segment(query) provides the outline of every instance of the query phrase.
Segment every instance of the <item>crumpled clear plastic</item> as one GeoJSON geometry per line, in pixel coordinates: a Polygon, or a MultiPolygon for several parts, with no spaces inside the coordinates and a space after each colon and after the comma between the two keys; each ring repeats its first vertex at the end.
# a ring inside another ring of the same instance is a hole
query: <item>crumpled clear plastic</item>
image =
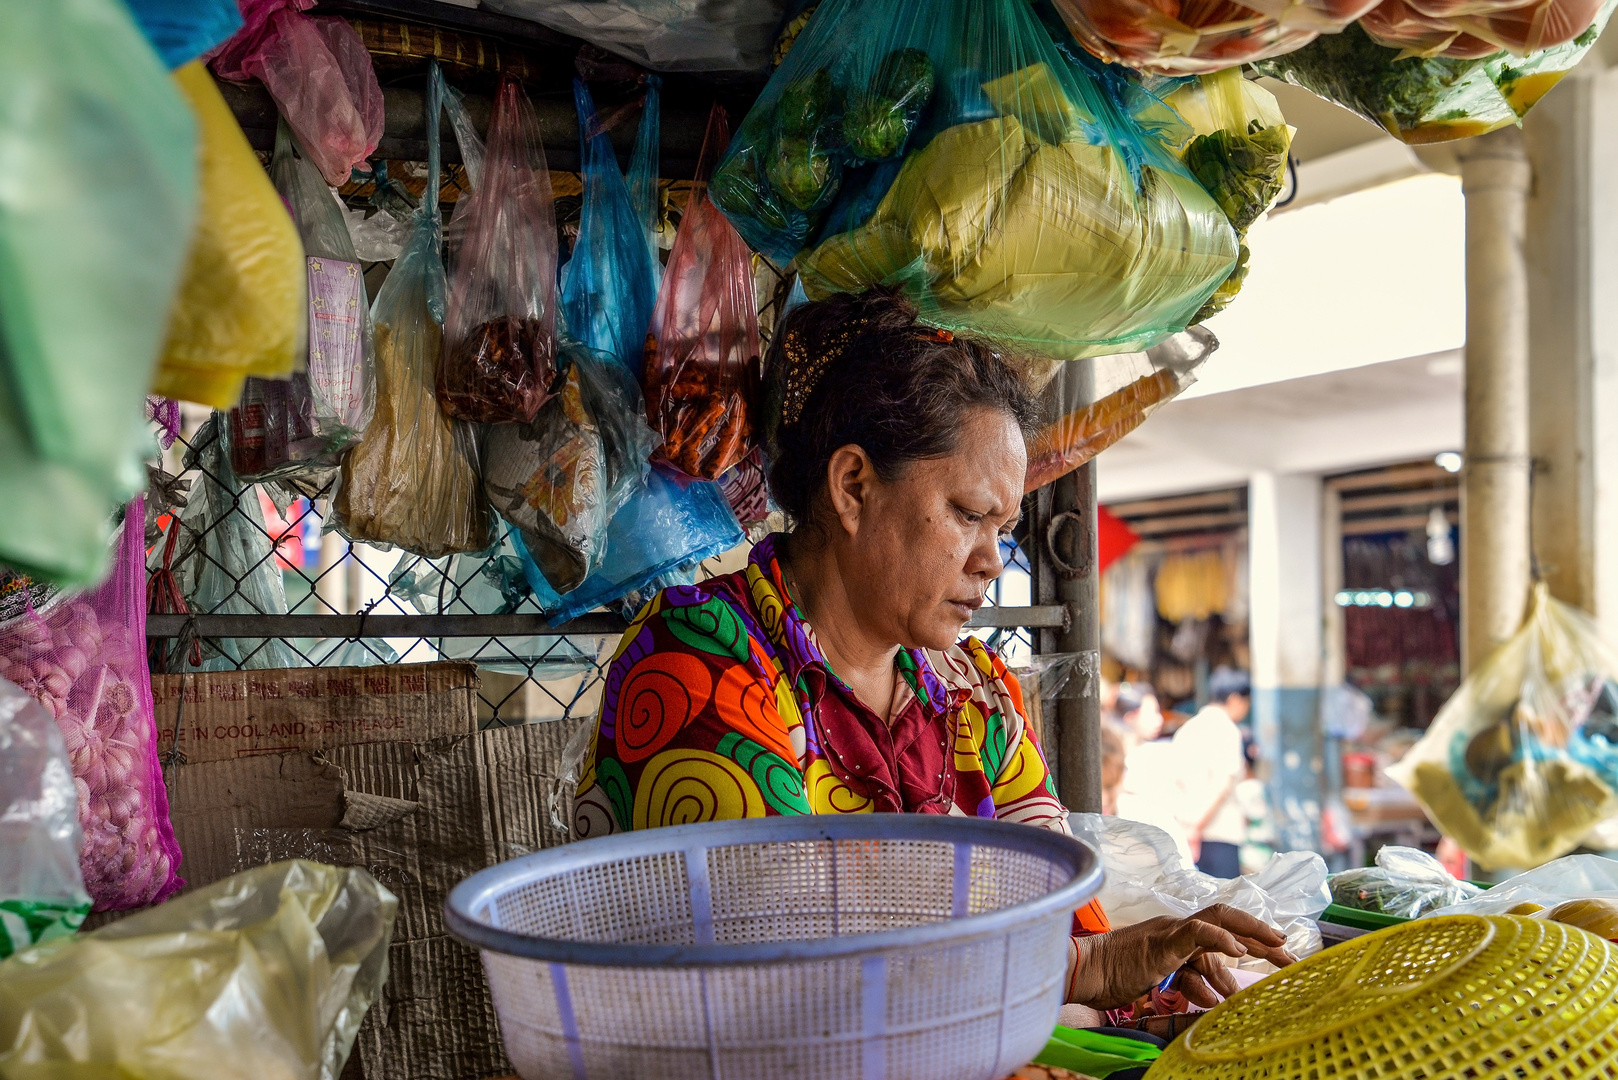
{"type": "Polygon", "coordinates": [[[484,0],[488,8],[505,14],[529,19],[622,56],[652,70],[669,72],[722,71],[757,71],[767,67],[775,34],[783,14],[784,0],[762,0],[746,3],[713,3],[708,0],[484,0]]]}
{"type": "Polygon", "coordinates": [[[364,870],[297,860],[254,868],[89,933],[43,943],[0,964],[0,1075],[15,1080],[79,1077],[160,1077],[164,1080],[338,1080],[365,1014],[378,998],[388,973],[388,947],[399,901],[364,870]]]}
{"type": "Polygon", "coordinates": [[[197,218],[197,121],[166,69],[120,0],[49,3],[9,0],[0,10],[0,198],[0,246],[8,266],[0,297],[0,562],[66,585],[92,585],[105,573],[111,515],[145,483],[141,460],[150,441],[142,411],[197,218]]]}
{"type": "Polygon", "coordinates": [[[911,0],[824,0],[756,102],[712,180],[711,195],[754,249],[781,265],[793,259],[810,300],[884,283],[902,285],[916,300],[925,322],[957,332],[978,332],[1035,355],[1071,359],[1144,349],[1185,328],[1235,267],[1239,248],[1229,221],[1174,153],[1192,131],[1126,71],[1058,47],[1024,0],[951,0],[931,5],[920,19],[911,0]]]}
{"type": "Polygon", "coordinates": [[[207,56],[211,68],[223,79],[240,82],[257,79],[263,82],[300,141],[330,185],[346,184],[354,167],[364,162],[380,142],[384,124],[383,98],[368,51],[356,31],[341,18],[306,16],[316,0],[238,0],[244,26],[226,42],[207,56]]]}
{"type": "MultiPolygon", "coordinates": [[[[1319,854],[1300,851],[1278,853],[1259,873],[1224,881],[1202,873],[1184,863],[1171,836],[1157,827],[1121,818],[1089,814],[1073,814],[1068,821],[1075,835],[1099,851],[1106,877],[1098,899],[1113,926],[1127,926],[1159,916],[1185,917],[1220,902],[1255,916],[1285,933],[1287,950],[1300,959],[1319,951],[1323,943],[1316,919],[1330,903],[1327,866],[1319,854]]],[[[1237,966],[1265,973],[1276,969],[1266,961],[1246,957],[1237,966]]]]}
{"type": "Polygon", "coordinates": [[[1338,34],[1323,36],[1297,52],[1263,61],[1254,66],[1262,74],[1292,83],[1357,114],[1408,144],[1417,145],[1470,137],[1515,124],[1584,57],[1606,25],[1618,0],[1605,0],[1590,27],[1566,43],[1518,56],[1500,49],[1485,50],[1477,41],[1426,37],[1391,37],[1380,45],[1370,32],[1389,33],[1388,28],[1401,24],[1419,32],[1415,10],[1387,7],[1403,0],[1388,0],[1370,17],[1338,34]],[[1433,49],[1454,49],[1463,56],[1422,55],[1433,49]]]}
{"type": "Polygon", "coordinates": [[[1436,56],[1463,58],[1485,56],[1503,49],[1521,56],[1573,41],[1594,23],[1603,0],[1497,0],[1386,0],[1362,19],[1361,25],[1378,43],[1401,49],[1405,55],[1436,56]]]}
{"type": "Polygon", "coordinates": [[[78,799],[66,749],[56,723],[41,705],[9,681],[0,678],[0,961],[35,944],[74,934],[92,907],[80,873],[79,851],[82,840],[78,817],[78,799]]]}
{"type": "Polygon", "coordinates": [[[1179,395],[1196,381],[1196,372],[1220,344],[1211,331],[1196,325],[1143,352],[1116,354],[1089,360],[1058,362],[1043,390],[1041,400],[1042,428],[1029,445],[1025,491],[1034,491],[1081,466],[1137,428],[1157,408],[1179,395]]]}
{"type": "Polygon", "coordinates": [[[1424,913],[1427,918],[1455,914],[1496,915],[1510,913],[1521,905],[1532,904],[1548,910],[1568,900],[1591,898],[1618,899],[1618,861],[1594,854],[1578,854],[1559,858],[1444,907],[1434,908],[1424,913]]]}
{"type": "Polygon", "coordinates": [[[1573,850],[1592,826],[1618,812],[1618,668],[1618,662],[1588,615],[1551,597],[1544,582],[1534,585],[1523,627],[1477,666],[1435,717],[1426,734],[1387,774],[1415,794],[1434,823],[1484,868],[1532,868],[1573,850]]]}
{"type": "Polygon", "coordinates": [[[1375,867],[1355,868],[1332,875],[1329,884],[1334,904],[1343,907],[1410,919],[1471,899],[1484,891],[1479,887],[1453,877],[1435,857],[1419,849],[1387,844],[1378,851],[1375,867]]]}

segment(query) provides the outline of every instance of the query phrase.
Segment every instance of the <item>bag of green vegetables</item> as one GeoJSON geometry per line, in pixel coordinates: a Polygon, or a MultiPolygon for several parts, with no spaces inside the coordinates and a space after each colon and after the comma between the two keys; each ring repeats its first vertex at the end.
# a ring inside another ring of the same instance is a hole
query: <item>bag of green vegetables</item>
{"type": "Polygon", "coordinates": [[[1236,266],[1238,242],[1228,219],[1163,137],[1135,116],[1144,91],[1132,75],[1057,47],[1025,0],[823,0],[750,112],[711,182],[710,195],[753,248],[781,264],[794,259],[810,299],[885,283],[904,285],[934,326],[992,335],[1025,352],[1063,360],[1144,349],[1185,328],[1236,266]]]}

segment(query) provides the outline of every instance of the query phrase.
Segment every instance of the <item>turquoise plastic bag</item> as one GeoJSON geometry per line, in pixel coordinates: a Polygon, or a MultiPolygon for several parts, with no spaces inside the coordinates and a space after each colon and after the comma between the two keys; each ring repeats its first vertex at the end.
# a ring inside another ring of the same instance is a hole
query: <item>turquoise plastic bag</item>
{"type": "MultiPolygon", "coordinates": [[[[638,377],[642,369],[646,336],[656,298],[657,263],[648,239],[645,217],[621,171],[611,143],[584,82],[575,79],[574,90],[580,125],[583,197],[579,236],[563,275],[561,304],[569,334],[590,348],[611,355],[638,377]]],[[[658,122],[658,90],[649,86],[636,149],[658,122]]]]}
{"type": "Polygon", "coordinates": [[[227,40],[242,26],[243,20],[235,0],[129,0],[130,9],[156,51],[170,69],[178,68],[227,40]]]}
{"type": "Polygon", "coordinates": [[[107,569],[111,516],[145,484],[141,461],[148,444],[143,408],[186,257],[195,217],[198,179],[197,134],[192,111],[121,0],[0,0],[0,203],[0,462],[0,560],[35,577],[66,585],[93,585],[107,569]]]}
{"type": "Polygon", "coordinates": [[[644,490],[616,513],[608,527],[606,550],[601,566],[576,588],[562,596],[555,592],[521,544],[516,547],[537,603],[557,625],[602,606],[611,606],[676,570],[730,550],[743,541],[744,535],[717,483],[672,477],[661,469],[653,467],[644,490]]]}

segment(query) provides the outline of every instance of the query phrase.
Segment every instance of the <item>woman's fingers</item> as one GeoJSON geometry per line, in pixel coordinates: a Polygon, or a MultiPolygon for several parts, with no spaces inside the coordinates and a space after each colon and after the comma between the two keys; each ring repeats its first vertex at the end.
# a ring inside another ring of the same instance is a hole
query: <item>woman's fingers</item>
{"type": "Polygon", "coordinates": [[[1211,1009],[1222,1001],[1221,996],[1212,989],[1199,972],[1188,968],[1181,971],[1175,987],[1189,1002],[1205,1009],[1211,1009]]]}
{"type": "Polygon", "coordinates": [[[1276,947],[1284,946],[1286,938],[1282,932],[1256,917],[1224,904],[1216,904],[1196,913],[1192,918],[1217,925],[1240,937],[1248,939],[1265,946],[1276,947]]]}
{"type": "Polygon", "coordinates": [[[1207,954],[1203,954],[1193,959],[1189,966],[1200,974],[1205,982],[1223,998],[1228,997],[1239,991],[1240,985],[1235,979],[1230,968],[1226,966],[1219,957],[1207,954]]]}
{"type": "Polygon", "coordinates": [[[1212,922],[1205,921],[1198,917],[1192,917],[1181,921],[1175,929],[1174,946],[1182,963],[1199,952],[1211,952],[1239,958],[1248,955],[1248,950],[1231,932],[1212,922]]]}

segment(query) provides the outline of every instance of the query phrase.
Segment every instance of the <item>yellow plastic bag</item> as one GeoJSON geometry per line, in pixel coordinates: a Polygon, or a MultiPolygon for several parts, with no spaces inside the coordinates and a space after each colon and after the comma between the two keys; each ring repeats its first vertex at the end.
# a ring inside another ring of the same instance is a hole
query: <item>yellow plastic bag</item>
{"type": "Polygon", "coordinates": [[[90,933],[40,944],[0,964],[0,1079],[16,1080],[337,1080],[362,1020],[387,978],[387,951],[398,901],[363,870],[290,860],[247,871],[90,933]]]}
{"type": "Polygon", "coordinates": [[[199,220],[182,286],[174,304],[153,393],[225,409],[237,404],[246,376],[283,377],[290,374],[306,339],[304,253],[296,226],[201,60],[176,69],[173,77],[197,114],[201,160],[199,220]]]}
{"type": "Polygon", "coordinates": [[[1388,773],[1416,796],[1434,822],[1485,868],[1531,869],[1572,850],[1591,826],[1618,811],[1618,687],[1613,681],[1618,663],[1599,638],[1592,619],[1551,597],[1543,583],[1535,585],[1528,615],[1521,630],[1475,669],[1435,718],[1426,735],[1388,773]]]}

